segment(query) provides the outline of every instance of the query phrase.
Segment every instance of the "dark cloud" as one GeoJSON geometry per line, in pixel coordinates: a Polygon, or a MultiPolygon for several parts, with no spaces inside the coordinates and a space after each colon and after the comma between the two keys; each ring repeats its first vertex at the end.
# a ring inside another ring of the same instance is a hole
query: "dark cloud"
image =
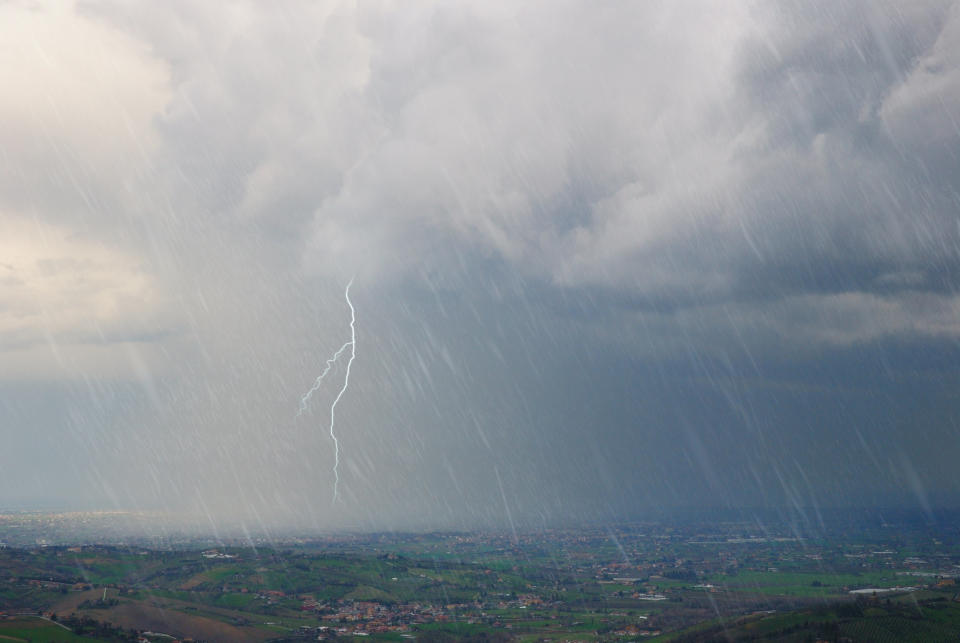
{"type": "MultiPolygon", "coordinates": [[[[820,504],[957,497],[949,439],[957,414],[952,366],[958,336],[960,71],[960,14],[955,3],[726,4],[494,3],[215,5],[88,2],[69,12],[40,12],[41,25],[87,38],[49,40],[50,60],[74,60],[88,85],[69,85],[66,62],[45,73],[53,107],[30,116],[31,97],[11,117],[22,126],[2,135],[10,174],[0,181],[0,203],[28,239],[29,222],[65,233],[61,254],[97,253],[101,274],[136,273],[139,300],[100,296],[110,288],[59,288],[40,305],[22,298],[0,310],[0,322],[66,302],[73,311],[30,340],[44,351],[65,350],[89,335],[88,318],[103,317],[116,350],[75,356],[68,370],[49,357],[29,374],[33,393],[13,404],[33,356],[22,357],[0,395],[22,424],[52,399],[36,430],[78,444],[74,479],[105,502],[319,526],[461,524],[504,521],[503,497],[527,521],[631,514],[662,505],[820,504]],[[342,287],[353,276],[359,335],[357,371],[341,408],[345,506],[329,507],[332,459],[321,394],[306,421],[294,418],[300,397],[347,332],[342,287]],[[114,76],[101,74],[102,60],[68,55],[90,40],[133,61],[114,76]],[[54,108],[80,106],[62,119],[54,108]]],[[[75,498],[66,474],[44,478],[49,494],[75,498]]],[[[27,331],[10,323],[0,328],[5,351],[27,331]]]]}

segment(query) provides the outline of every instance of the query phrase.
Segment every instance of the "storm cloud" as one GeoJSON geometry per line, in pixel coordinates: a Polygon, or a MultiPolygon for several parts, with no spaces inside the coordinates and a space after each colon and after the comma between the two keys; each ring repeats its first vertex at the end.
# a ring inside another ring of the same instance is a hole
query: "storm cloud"
{"type": "Polygon", "coordinates": [[[881,3],[420,3],[96,3],[65,5],[4,4],[2,22],[0,224],[0,406],[6,416],[0,504],[55,503],[200,512],[227,518],[317,527],[497,524],[511,513],[528,521],[639,515],[659,507],[714,505],[932,504],[957,501],[957,344],[960,328],[960,6],[953,2],[881,3]],[[332,452],[322,398],[307,418],[294,418],[299,400],[349,330],[342,288],[352,277],[358,317],[358,358],[352,387],[340,406],[344,503],[330,506],[332,452]]]}

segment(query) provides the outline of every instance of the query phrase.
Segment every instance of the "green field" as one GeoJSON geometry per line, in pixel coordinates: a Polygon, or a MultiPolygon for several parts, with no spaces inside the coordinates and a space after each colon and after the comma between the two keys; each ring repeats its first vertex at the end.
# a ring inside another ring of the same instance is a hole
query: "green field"
{"type": "Polygon", "coordinates": [[[942,594],[927,592],[920,596],[903,597],[893,600],[864,599],[811,609],[801,609],[788,613],[734,619],[724,622],[715,619],[680,632],[665,636],[658,640],[677,642],[723,640],[738,641],[742,640],[777,641],[785,643],[845,638],[855,642],[888,643],[930,643],[957,641],[960,636],[960,603],[942,594]]]}
{"type": "Polygon", "coordinates": [[[911,579],[890,572],[878,571],[856,574],[825,572],[792,572],[746,571],[731,577],[717,577],[713,579],[715,583],[733,591],[753,591],[771,595],[821,597],[845,595],[852,589],[868,587],[893,587],[913,584],[911,579]]]}
{"type": "Polygon", "coordinates": [[[32,643],[76,643],[101,640],[77,635],[57,624],[38,618],[15,618],[8,620],[0,620],[0,640],[26,641],[32,643]]]}

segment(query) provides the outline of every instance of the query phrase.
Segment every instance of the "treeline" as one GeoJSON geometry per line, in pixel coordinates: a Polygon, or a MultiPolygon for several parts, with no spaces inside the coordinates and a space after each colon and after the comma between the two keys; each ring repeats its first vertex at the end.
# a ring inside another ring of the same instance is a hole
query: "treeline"
{"type": "Polygon", "coordinates": [[[126,643],[138,641],[139,631],[132,629],[125,629],[107,622],[99,621],[88,616],[82,616],[75,614],[71,614],[59,621],[54,614],[52,619],[65,626],[78,635],[84,636],[111,643],[126,643]]]}

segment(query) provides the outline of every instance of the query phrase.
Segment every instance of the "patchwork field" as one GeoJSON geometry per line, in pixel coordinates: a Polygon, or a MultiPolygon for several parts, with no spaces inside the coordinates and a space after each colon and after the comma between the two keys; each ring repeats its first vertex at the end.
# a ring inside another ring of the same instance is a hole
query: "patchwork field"
{"type": "Polygon", "coordinates": [[[184,639],[247,642],[309,640],[533,641],[728,640],[799,641],[845,637],[853,641],[946,640],[960,638],[960,551],[952,534],[900,531],[892,543],[873,533],[833,539],[743,538],[750,526],[732,524],[682,528],[656,525],[532,534],[449,534],[381,535],[256,546],[202,544],[161,548],[127,545],[11,547],[0,549],[0,615],[0,640],[57,641],[120,641],[184,639]]]}

